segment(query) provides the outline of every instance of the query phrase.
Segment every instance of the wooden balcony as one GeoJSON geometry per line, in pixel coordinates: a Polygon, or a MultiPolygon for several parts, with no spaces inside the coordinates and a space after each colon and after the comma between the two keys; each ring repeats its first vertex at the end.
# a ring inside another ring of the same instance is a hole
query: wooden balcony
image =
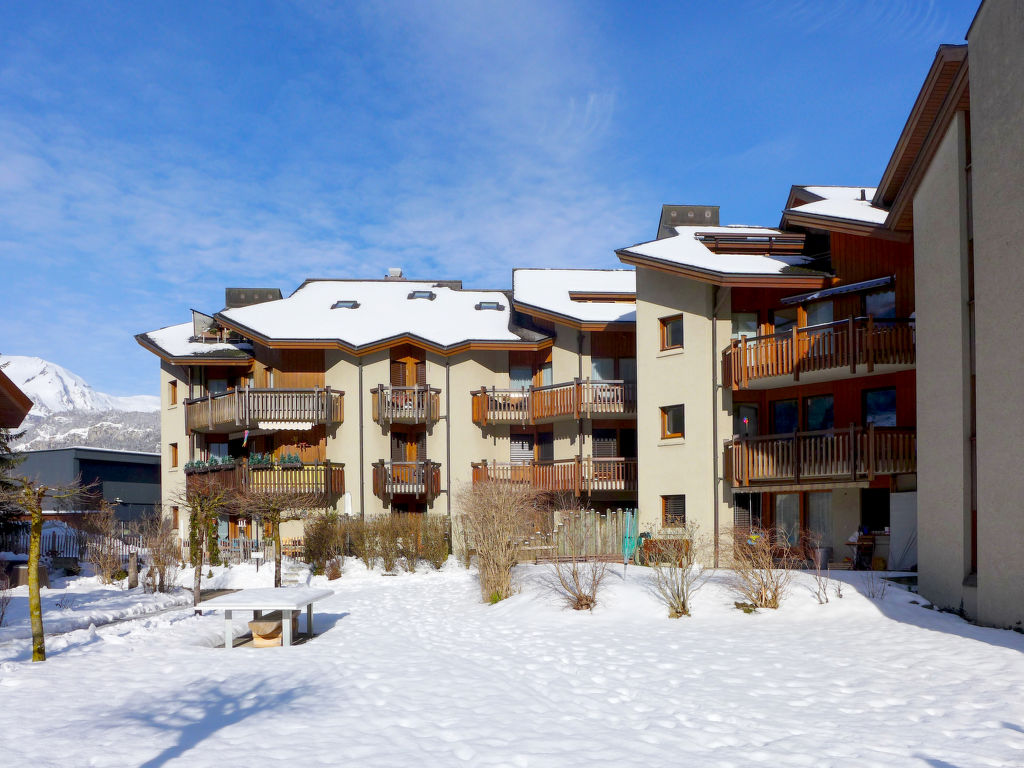
{"type": "Polygon", "coordinates": [[[219,394],[185,400],[187,430],[199,432],[232,432],[244,428],[279,429],[304,429],[303,425],[340,424],[344,420],[343,393],[327,389],[265,389],[245,388],[219,394]]]}
{"type": "Polygon", "coordinates": [[[726,443],[727,476],[733,487],[780,486],[795,486],[807,484],[862,484],[880,475],[890,475],[916,472],[916,431],[912,428],[872,427],[852,426],[848,428],[732,439],[726,443]]]}
{"type": "Polygon", "coordinates": [[[474,483],[492,481],[525,484],[543,492],[567,492],[577,495],[589,495],[595,492],[616,491],[635,492],[637,488],[637,459],[577,457],[572,459],[549,461],[535,461],[528,463],[494,462],[485,461],[472,464],[472,478],[474,483]]]}
{"type": "Polygon", "coordinates": [[[271,467],[250,468],[246,463],[241,462],[232,467],[190,474],[187,478],[188,484],[211,483],[233,490],[251,489],[275,493],[313,494],[327,503],[341,496],[345,492],[344,465],[328,462],[317,464],[305,464],[288,467],[275,466],[271,467]]]}
{"type": "Polygon", "coordinates": [[[914,321],[907,319],[889,319],[876,321],[868,317],[849,319],[777,333],[734,340],[723,354],[723,375],[725,384],[733,389],[741,389],[783,385],[792,381],[799,381],[802,375],[810,373],[820,374],[813,378],[824,380],[849,375],[874,373],[880,365],[891,371],[915,365],[915,338],[914,321]]]}
{"type": "Polygon", "coordinates": [[[390,504],[392,497],[400,495],[410,495],[430,503],[441,493],[440,464],[426,460],[405,462],[379,460],[373,467],[373,491],[375,496],[390,504]]]}
{"type": "Polygon", "coordinates": [[[380,424],[396,423],[401,424],[423,424],[436,422],[440,414],[440,389],[423,386],[392,386],[383,384],[371,390],[373,420],[380,424]]]}
{"type": "Polygon", "coordinates": [[[481,426],[497,424],[536,424],[562,419],[574,419],[630,416],[636,413],[636,383],[618,380],[600,381],[578,379],[573,382],[521,389],[482,388],[472,393],[472,410],[474,422],[481,426]]]}

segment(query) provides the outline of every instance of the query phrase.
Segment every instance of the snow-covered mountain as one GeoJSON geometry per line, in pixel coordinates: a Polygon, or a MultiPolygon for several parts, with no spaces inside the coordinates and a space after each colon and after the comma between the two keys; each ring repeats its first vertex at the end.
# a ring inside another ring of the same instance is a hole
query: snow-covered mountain
{"type": "Polygon", "coordinates": [[[0,364],[7,363],[4,372],[35,404],[19,430],[26,433],[14,446],[16,451],[77,446],[87,446],[125,450],[157,451],[159,444],[159,397],[150,395],[114,396],[96,391],[82,378],[60,366],[37,357],[17,356],[0,356],[0,364]]]}
{"type": "Polygon", "coordinates": [[[32,415],[45,416],[55,413],[71,411],[98,412],[111,411],[158,412],[160,405],[159,397],[150,395],[114,396],[96,391],[82,378],[60,366],[37,357],[0,355],[0,365],[7,363],[4,372],[33,402],[32,415]]]}

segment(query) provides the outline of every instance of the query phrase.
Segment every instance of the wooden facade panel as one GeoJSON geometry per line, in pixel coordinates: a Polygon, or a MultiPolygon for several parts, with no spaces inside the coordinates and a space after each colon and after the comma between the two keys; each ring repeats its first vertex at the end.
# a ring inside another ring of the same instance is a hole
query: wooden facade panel
{"type": "MultiPolygon", "coordinates": [[[[837,286],[891,275],[895,276],[894,285],[896,296],[896,316],[908,318],[915,309],[914,293],[913,244],[832,232],[831,239],[831,255],[833,270],[839,278],[837,286]]],[[[861,294],[836,297],[834,303],[834,318],[863,315],[861,294]]]]}
{"type": "Polygon", "coordinates": [[[591,357],[618,358],[632,358],[636,356],[636,332],[613,331],[591,332],[591,357]]]}

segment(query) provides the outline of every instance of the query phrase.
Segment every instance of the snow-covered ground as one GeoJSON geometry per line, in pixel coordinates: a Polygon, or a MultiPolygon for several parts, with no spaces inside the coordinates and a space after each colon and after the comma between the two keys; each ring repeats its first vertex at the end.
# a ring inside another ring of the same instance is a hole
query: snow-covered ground
{"type": "MultiPolygon", "coordinates": [[[[220,615],[197,617],[187,608],[50,638],[45,664],[26,663],[28,644],[20,639],[0,644],[0,737],[6,765],[60,766],[225,766],[258,764],[393,766],[943,766],[1024,766],[1024,634],[976,627],[910,602],[918,597],[892,587],[881,602],[858,593],[859,575],[849,574],[843,598],[818,606],[802,574],[782,610],[743,614],[717,576],[697,597],[693,618],[670,620],[648,592],[645,569],[616,570],[594,613],[568,612],[542,587],[544,567],[524,566],[522,593],[496,606],[481,605],[474,577],[450,561],[443,571],[385,577],[349,560],[341,581],[312,580],[337,592],[317,607],[319,637],[293,648],[223,650],[220,615]]],[[[217,573],[221,585],[261,585],[270,574],[239,567],[217,573]]]]}

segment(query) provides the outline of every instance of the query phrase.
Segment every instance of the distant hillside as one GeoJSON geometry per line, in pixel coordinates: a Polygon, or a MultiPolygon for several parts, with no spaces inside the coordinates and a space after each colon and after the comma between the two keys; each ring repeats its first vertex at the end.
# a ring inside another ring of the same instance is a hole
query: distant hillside
{"type": "Polygon", "coordinates": [[[26,435],[14,445],[15,450],[29,450],[69,447],[78,445],[126,450],[159,451],[159,397],[150,395],[114,396],[96,391],[80,377],[60,366],[36,357],[14,356],[0,356],[0,364],[7,363],[4,371],[32,400],[34,405],[21,428],[26,435]]]}

